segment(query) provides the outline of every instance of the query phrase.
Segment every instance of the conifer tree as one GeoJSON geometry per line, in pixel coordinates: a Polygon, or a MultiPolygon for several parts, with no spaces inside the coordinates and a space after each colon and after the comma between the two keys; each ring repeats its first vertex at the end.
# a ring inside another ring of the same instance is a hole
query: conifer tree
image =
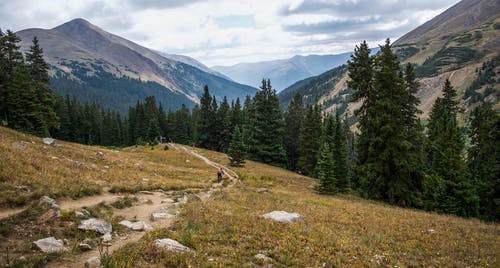
{"type": "Polygon", "coordinates": [[[471,142],[471,146],[468,151],[468,167],[479,198],[480,211],[480,215],[482,219],[500,221],[500,116],[487,104],[483,104],[473,109],[471,124],[469,133],[471,142]]]}
{"type": "Polygon", "coordinates": [[[342,122],[340,118],[340,113],[337,109],[335,117],[334,130],[332,143],[334,144],[331,148],[333,156],[333,170],[336,180],[337,185],[336,186],[338,190],[344,192],[350,187],[350,183],[348,175],[347,156],[347,139],[342,122]]]}
{"type": "Polygon", "coordinates": [[[252,108],[253,110],[250,118],[249,148],[248,154],[251,159],[272,165],[281,166],[285,165],[285,151],[283,142],[284,124],[278,97],[275,90],[271,88],[270,80],[262,80],[261,90],[256,93],[253,99],[252,108]]]}
{"type": "Polygon", "coordinates": [[[337,184],[334,172],[334,164],[333,166],[334,161],[333,157],[332,152],[327,142],[325,140],[322,144],[320,149],[318,153],[318,161],[315,170],[315,177],[319,179],[319,185],[317,186],[317,190],[322,193],[332,194],[337,192],[337,184]]]}
{"type": "Polygon", "coordinates": [[[200,115],[197,127],[198,137],[198,145],[203,148],[212,149],[211,146],[212,132],[214,128],[214,119],[215,113],[212,108],[212,98],[209,91],[208,86],[204,85],[204,92],[200,100],[200,115]]]}
{"type": "Polygon", "coordinates": [[[218,128],[219,134],[218,146],[217,147],[219,151],[223,152],[227,152],[227,150],[231,141],[232,131],[231,113],[229,104],[226,97],[224,96],[223,100],[220,105],[220,107],[217,112],[218,123],[220,127],[218,128]]]}
{"type": "Polygon", "coordinates": [[[321,112],[319,106],[315,105],[316,106],[308,106],[305,112],[302,127],[300,131],[299,144],[299,149],[300,155],[298,161],[299,170],[308,175],[313,175],[317,161],[318,154],[321,144],[321,112]]]}
{"type": "Polygon", "coordinates": [[[284,142],[288,160],[287,165],[288,168],[295,171],[298,169],[299,149],[299,144],[300,130],[302,125],[302,121],[304,116],[304,108],[303,104],[302,97],[298,92],[291,101],[289,105],[288,110],[285,115],[285,133],[284,142]]]}
{"type": "Polygon", "coordinates": [[[457,121],[457,114],[459,110],[456,98],[456,91],[451,85],[450,81],[446,79],[443,89],[443,97],[436,100],[431,112],[428,128],[427,157],[429,161],[429,169],[434,183],[426,182],[425,197],[427,202],[438,206],[437,209],[444,212],[456,214],[462,216],[473,216],[477,215],[478,209],[478,201],[474,189],[466,175],[466,169],[465,162],[462,156],[464,145],[460,130],[457,121]]]}
{"type": "Polygon", "coordinates": [[[232,139],[230,144],[229,146],[228,153],[230,160],[230,165],[232,166],[239,167],[243,166],[245,162],[246,152],[246,148],[243,141],[243,137],[239,126],[236,126],[232,135],[232,139]]]}

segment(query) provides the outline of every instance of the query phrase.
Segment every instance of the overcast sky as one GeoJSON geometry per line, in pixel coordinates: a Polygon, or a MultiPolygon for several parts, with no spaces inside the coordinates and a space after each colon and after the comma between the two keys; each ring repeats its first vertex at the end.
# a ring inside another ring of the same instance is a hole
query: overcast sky
{"type": "Polygon", "coordinates": [[[0,28],[16,31],[28,28],[52,28],[74,18],[81,17],[109,32],[119,35],[144,46],[165,52],[191,56],[209,66],[218,65],[230,65],[236,63],[288,58],[294,55],[325,54],[335,54],[354,50],[354,45],[366,39],[371,47],[380,44],[388,37],[394,40],[455,4],[459,0],[261,0],[121,0],[30,0],[0,0],[0,28]]]}

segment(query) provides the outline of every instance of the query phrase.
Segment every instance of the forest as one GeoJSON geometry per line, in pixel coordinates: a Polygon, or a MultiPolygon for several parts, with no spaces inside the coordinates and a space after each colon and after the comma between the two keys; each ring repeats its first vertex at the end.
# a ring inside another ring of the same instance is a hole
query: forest
{"type": "Polygon", "coordinates": [[[499,142],[500,116],[489,104],[481,104],[475,108],[463,126],[459,124],[458,116],[461,112],[455,90],[448,80],[442,85],[443,96],[437,99],[425,125],[419,118],[418,99],[415,95],[419,87],[412,65],[401,66],[388,39],[377,55],[372,55],[365,41],[357,46],[347,66],[349,77],[348,86],[353,92],[349,101],[362,103],[353,115],[345,113],[324,114],[319,105],[304,105],[301,95],[296,94],[284,112],[280,107],[279,99],[269,80],[263,79],[259,90],[255,95],[229,102],[225,97],[220,101],[210,94],[209,88],[205,86],[199,104],[191,109],[183,105],[177,111],[165,110],[152,95],[128,108],[126,116],[117,111],[105,110],[95,103],[80,103],[68,96],[55,96],[50,87],[49,67],[43,59],[43,52],[35,37],[29,51],[24,56],[19,50],[19,38],[10,31],[0,33],[0,119],[2,125],[32,134],[92,145],[101,145],[118,147],[158,143],[160,137],[166,137],[170,141],[228,153],[232,165],[243,165],[246,159],[286,168],[318,179],[317,192],[324,194],[347,193],[396,205],[495,221],[500,219],[500,187],[499,142]],[[348,124],[352,116],[358,120],[356,124],[348,124]]]}

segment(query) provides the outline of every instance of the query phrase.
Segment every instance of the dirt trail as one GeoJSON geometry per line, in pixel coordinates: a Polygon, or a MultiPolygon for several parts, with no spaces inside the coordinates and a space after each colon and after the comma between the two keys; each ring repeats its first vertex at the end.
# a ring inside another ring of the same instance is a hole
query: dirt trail
{"type": "MultiPolygon", "coordinates": [[[[132,207],[121,209],[113,209],[114,216],[123,216],[126,220],[137,221],[143,221],[148,224],[154,229],[159,228],[167,228],[175,221],[174,217],[167,219],[152,221],[151,214],[155,212],[168,212],[175,216],[176,214],[176,205],[179,203],[174,203],[174,197],[172,192],[167,193],[161,192],[152,192],[149,194],[139,194],[135,195],[139,200],[140,204],[132,207]]],[[[112,201],[121,196],[112,194],[106,191],[102,195],[86,197],[76,200],[61,200],[60,205],[61,209],[75,209],[87,206],[96,205],[103,201],[107,202],[112,201]]],[[[51,263],[46,267],[82,267],[87,259],[95,256],[99,257],[98,248],[93,250],[51,263]]],[[[201,159],[207,164],[215,168],[222,167],[229,178],[231,182],[227,187],[233,186],[238,180],[237,174],[223,165],[212,161],[196,152],[178,144],[170,144],[174,149],[185,152],[201,159]]],[[[109,254],[127,244],[138,241],[146,232],[132,232],[122,237],[113,237],[113,243],[108,249],[109,254]]],[[[214,183],[210,189],[205,191],[199,192],[198,195],[202,201],[207,200],[214,191],[223,187],[222,183],[214,183]]],[[[181,198],[180,203],[187,202],[181,198]]]]}

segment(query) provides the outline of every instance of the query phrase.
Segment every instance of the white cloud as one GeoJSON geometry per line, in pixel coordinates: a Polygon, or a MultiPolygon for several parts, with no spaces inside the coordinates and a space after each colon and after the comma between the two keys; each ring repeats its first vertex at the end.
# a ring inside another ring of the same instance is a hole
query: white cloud
{"type": "Polygon", "coordinates": [[[241,62],[247,62],[291,57],[296,54],[330,54],[351,51],[355,44],[365,39],[373,46],[382,41],[387,37],[396,38],[443,11],[458,0],[437,1],[433,0],[412,1],[404,0],[357,1],[339,0],[322,1],[318,0],[256,0],[250,1],[216,0],[211,1],[195,0],[158,0],[136,1],[102,0],[80,1],[48,0],[31,1],[27,0],[5,0],[0,3],[1,28],[15,31],[33,27],[44,28],[51,28],[77,17],[82,17],[106,30],[148,47],[170,53],[176,53],[191,56],[208,65],[226,65],[241,62]],[[228,27],[220,24],[220,19],[229,16],[242,16],[251,17],[253,25],[228,27]]]}

